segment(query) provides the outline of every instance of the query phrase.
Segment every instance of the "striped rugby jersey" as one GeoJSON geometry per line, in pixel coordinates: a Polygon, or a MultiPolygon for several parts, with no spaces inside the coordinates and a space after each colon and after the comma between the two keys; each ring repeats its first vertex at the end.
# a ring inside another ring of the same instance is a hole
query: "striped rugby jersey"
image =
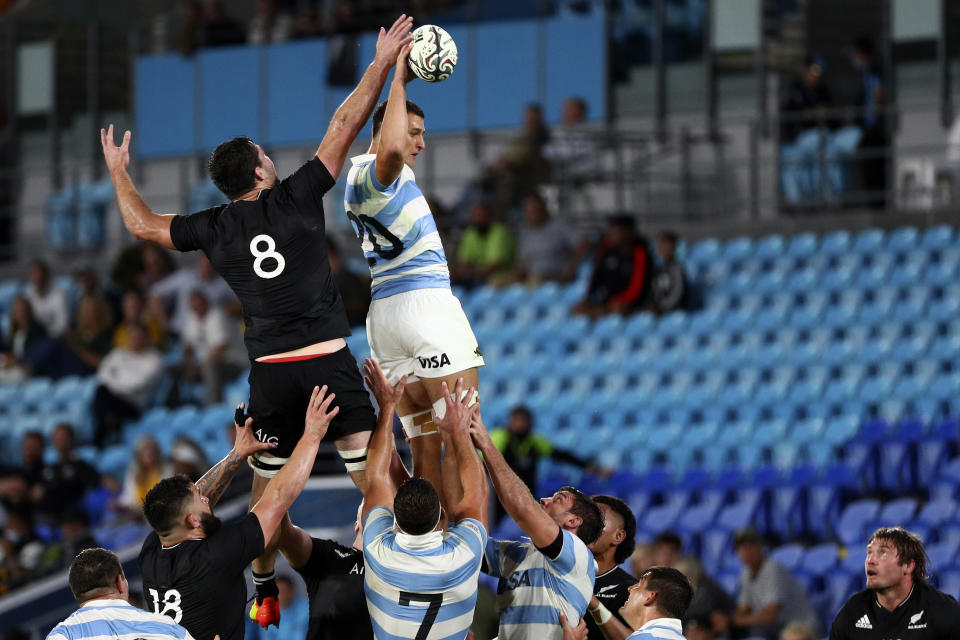
{"type": "Polygon", "coordinates": [[[364,154],[352,158],[345,189],[344,204],[347,215],[355,227],[372,276],[372,299],[376,300],[408,291],[429,288],[451,288],[446,258],[434,218],[421,191],[415,181],[413,170],[405,164],[399,177],[389,186],[380,185],[375,176],[375,154],[364,154]]]}
{"type": "Polygon", "coordinates": [[[113,638],[124,640],[142,639],[147,640],[194,640],[187,630],[174,622],[169,616],[146,612],[131,605],[124,599],[103,599],[90,601],[68,617],[54,628],[47,637],[47,640],[75,640],[113,638]]]}
{"type": "Polygon", "coordinates": [[[628,640],[687,640],[682,632],[682,623],[680,619],[674,618],[659,618],[650,621],[642,626],[628,637],[628,640]]]}
{"type": "Polygon", "coordinates": [[[364,583],[367,602],[375,637],[379,640],[463,640],[472,624],[477,595],[478,579],[487,534],[482,524],[474,519],[465,519],[448,528],[446,532],[436,531],[420,536],[411,536],[394,529],[394,514],[386,507],[377,507],[368,512],[363,531],[364,560],[365,564],[364,583]]]}
{"type": "Polygon", "coordinates": [[[570,623],[575,624],[583,615],[591,598],[597,567],[592,554],[582,540],[569,531],[562,530],[562,547],[559,555],[553,561],[545,555],[527,538],[517,541],[488,540],[485,553],[487,569],[491,575],[500,579],[497,590],[500,613],[499,640],[562,640],[562,629],[559,625],[559,614],[564,613],[570,623]]]}

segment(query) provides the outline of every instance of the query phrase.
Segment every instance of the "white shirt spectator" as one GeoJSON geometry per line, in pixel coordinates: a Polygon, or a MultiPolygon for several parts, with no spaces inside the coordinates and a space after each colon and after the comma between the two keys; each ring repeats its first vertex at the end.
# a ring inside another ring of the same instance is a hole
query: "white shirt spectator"
{"type": "Polygon", "coordinates": [[[26,285],[25,296],[30,303],[36,320],[44,327],[50,336],[57,337],[63,334],[69,326],[69,305],[65,292],[51,283],[43,294],[39,293],[32,283],[26,285]]]}
{"type": "Polygon", "coordinates": [[[521,228],[520,238],[519,255],[527,269],[528,275],[543,280],[555,280],[560,279],[574,249],[571,239],[571,232],[570,227],[554,218],[538,228],[528,224],[521,228]]]}
{"type": "Polygon", "coordinates": [[[189,346],[193,351],[198,361],[205,361],[212,350],[221,347],[226,347],[225,361],[233,363],[243,361],[243,354],[238,355],[237,348],[240,344],[239,335],[235,326],[221,308],[213,307],[208,309],[202,317],[189,307],[185,315],[182,337],[184,346],[189,346]]]}
{"type": "Polygon", "coordinates": [[[218,274],[214,273],[206,278],[202,277],[197,268],[185,268],[177,271],[153,285],[150,291],[151,295],[159,296],[167,303],[174,300],[174,309],[171,321],[171,327],[176,332],[182,334],[185,328],[186,316],[189,310],[189,299],[190,293],[196,290],[201,291],[212,307],[223,306],[236,300],[236,296],[225,281],[218,274]]]}
{"type": "Polygon", "coordinates": [[[136,351],[129,349],[115,348],[105,356],[97,372],[98,381],[110,391],[139,408],[144,408],[155,384],[163,374],[164,362],[161,354],[152,348],[136,351]]]}

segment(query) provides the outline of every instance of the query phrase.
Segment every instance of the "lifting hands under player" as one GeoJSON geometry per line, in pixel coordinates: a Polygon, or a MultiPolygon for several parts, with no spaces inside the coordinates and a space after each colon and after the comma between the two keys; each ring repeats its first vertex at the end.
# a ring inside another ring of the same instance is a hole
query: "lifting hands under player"
{"type": "Polygon", "coordinates": [[[462,377],[457,380],[452,397],[445,381],[441,383],[446,410],[444,416],[438,419],[436,423],[448,452],[442,461],[442,477],[446,497],[453,505],[450,522],[456,523],[466,518],[477,520],[486,528],[488,494],[486,477],[472,441],[470,430],[473,422],[480,419],[480,402],[473,387],[464,392],[464,381],[462,377]]]}

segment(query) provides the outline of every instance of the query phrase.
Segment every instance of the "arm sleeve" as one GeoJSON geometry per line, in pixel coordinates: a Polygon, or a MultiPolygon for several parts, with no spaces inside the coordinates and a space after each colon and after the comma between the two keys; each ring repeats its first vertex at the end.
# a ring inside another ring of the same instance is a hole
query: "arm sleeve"
{"type": "Polygon", "coordinates": [[[277,191],[280,196],[290,198],[298,204],[298,209],[305,218],[323,223],[323,195],[334,186],[335,180],[319,158],[313,157],[287,178],[279,183],[277,191]]]}
{"type": "Polygon", "coordinates": [[[328,558],[337,544],[332,541],[311,537],[312,546],[310,555],[305,564],[296,570],[302,574],[313,577],[321,577],[327,574],[328,564],[328,558]]]}
{"type": "Polygon", "coordinates": [[[609,302],[614,303],[631,304],[637,301],[643,291],[646,279],[647,265],[647,253],[643,248],[638,246],[634,249],[633,260],[633,267],[628,287],[623,291],[610,297],[609,302]]]}
{"type": "Polygon", "coordinates": [[[486,530],[480,522],[471,518],[465,518],[457,523],[449,529],[449,533],[462,540],[474,553],[476,557],[480,558],[484,557],[488,538],[486,530]]]}
{"type": "Polygon", "coordinates": [[[170,235],[172,243],[178,251],[184,252],[202,249],[209,245],[213,235],[212,212],[223,207],[221,206],[184,216],[175,216],[171,222],[170,235]]]}
{"type": "Polygon", "coordinates": [[[537,549],[549,559],[555,561],[562,554],[564,543],[564,530],[560,529],[557,536],[553,542],[544,547],[537,547],[537,549]]]}
{"type": "Polygon", "coordinates": [[[503,548],[510,543],[507,541],[502,541],[491,538],[487,538],[484,551],[484,558],[482,571],[490,576],[498,578],[502,577],[502,565],[501,560],[503,548]]]}
{"type": "Polygon", "coordinates": [[[374,508],[367,514],[366,519],[363,525],[363,543],[364,551],[366,551],[367,546],[383,533],[387,531],[392,527],[394,519],[393,513],[385,507],[380,506],[374,508]]]}
{"type": "Polygon", "coordinates": [[[207,540],[209,553],[211,558],[215,564],[227,570],[243,568],[264,552],[264,541],[262,528],[256,513],[250,512],[239,522],[233,525],[225,526],[213,537],[207,540]]]}

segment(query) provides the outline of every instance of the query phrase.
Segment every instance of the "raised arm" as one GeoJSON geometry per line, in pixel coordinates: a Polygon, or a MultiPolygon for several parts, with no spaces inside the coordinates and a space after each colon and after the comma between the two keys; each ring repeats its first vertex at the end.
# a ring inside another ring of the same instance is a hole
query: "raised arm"
{"type": "Polygon", "coordinates": [[[279,550],[294,569],[299,569],[306,565],[312,552],[313,541],[309,534],[298,526],[294,525],[288,515],[282,519],[279,546],[279,550]]]}
{"type": "Polygon", "coordinates": [[[401,14],[388,31],[381,28],[376,47],[376,56],[366,70],[358,85],[336,111],[317,150],[316,155],[324,164],[334,179],[339,175],[349,149],[369,119],[379,97],[388,75],[401,49],[409,43],[413,18],[401,14]]]}
{"type": "Polygon", "coordinates": [[[407,62],[411,46],[407,45],[401,49],[396,59],[395,70],[389,93],[383,121],[380,130],[380,135],[375,166],[377,182],[385,187],[392,184],[401,173],[405,160],[404,156],[409,127],[406,105],[407,96],[406,85],[409,71],[407,62]]]}
{"type": "Polygon", "coordinates": [[[474,443],[483,456],[484,462],[491,476],[497,494],[505,510],[531,539],[537,547],[546,547],[555,541],[560,531],[559,527],[534,498],[525,484],[509,466],[491,439],[479,413],[473,415],[471,426],[471,433],[474,443]]]}
{"type": "Polygon", "coordinates": [[[226,456],[199,479],[196,483],[201,495],[208,498],[211,508],[216,504],[230,483],[236,472],[249,456],[255,453],[275,448],[275,444],[261,442],[253,435],[252,431],[253,418],[246,418],[244,425],[239,425],[242,419],[244,406],[242,402],[237,408],[235,416],[235,429],[236,435],[233,448],[226,456]]]}
{"type": "Polygon", "coordinates": [[[258,518],[263,532],[264,540],[271,540],[287,511],[301,492],[311,472],[319,445],[326,433],[330,423],[338,412],[338,407],[329,408],[336,394],[326,394],[327,388],[324,384],[322,388],[315,387],[307,409],[304,432],[285,465],[268,483],[261,498],[251,510],[258,518]]]}
{"type": "Polygon", "coordinates": [[[438,428],[448,436],[452,446],[459,473],[459,479],[462,490],[462,497],[452,512],[452,521],[457,522],[465,518],[471,518],[479,521],[487,528],[486,479],[470,434],[470,426],[475,414],[479,414],[479,402],[469,407],[475,391],[472,387],[464,395],[462,378],[459,378],[455,387],[454,394],[455,400],[451,397],[446,382],[441,383],[446,405],[446,412],[443,419],[437,421],[438,428]]]}
{"type": "Polygon", "coordinates": [[[129,149],[132,134],[129,130],[125,132],[120,147],[115,144],[114,127],[111,123],[107,130],[101,129],[101,142],[105,159],[115,191],[117,201],[125,226],[129,232],[138,238],[154,242],[170,249],[174,249],[170,234],[171,222],[174,216],[157,214],[149,208],[135,187],[127,171],[130,160],[129,149]]]}
{"type": "Polygon", "coordinates": [[[406,376],[395,386],[391,386],[376,361],[369,358],[364,363],[365,380],[368,386],[373,392],[379,406],[379,414],[377,424],[368,446],[364,499],[360,522],[362,526],[369,511],[378,506],[392,506],[396,488],[391,477],[391,465],[394,455],[395,447],[393,431],[394,412],[405,388],[406,376]]]}

